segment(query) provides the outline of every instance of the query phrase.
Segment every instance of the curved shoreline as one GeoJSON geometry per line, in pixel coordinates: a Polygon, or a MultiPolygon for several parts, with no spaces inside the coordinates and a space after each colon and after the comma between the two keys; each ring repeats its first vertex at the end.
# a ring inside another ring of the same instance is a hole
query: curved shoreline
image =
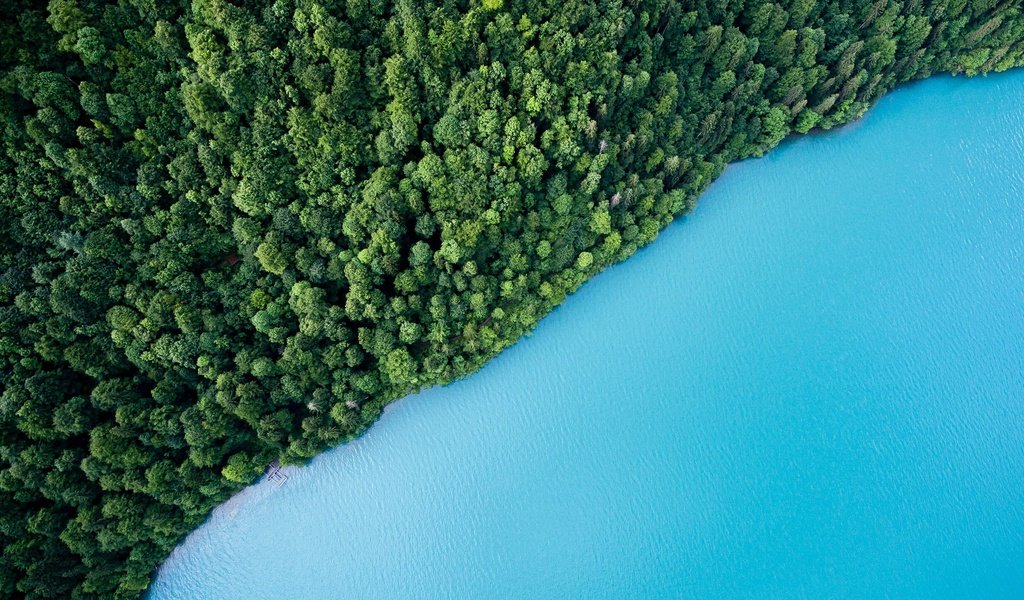
{"type": "MultiPolygon", "coordinates": [[[[438,411],[442,413],[448,410],[465,412],[474,417],[467,417],[469,423],[474,423],[475,418],[483,418],[488,408],[499,412],[504,415],[510,411],[499,407],[501,403],[488,402],[480,399],[496,393],[506,394],[515,392],[498,391],[494,389],[488,390],[488,386],[494,386],[497,378],[500,382],[503,373],[510,369],[509,362],[513,362],[520,371],[524,368],[524,357],[532,350],[518,349],[524,342],[520,341],[513,352],[516,356],[507,358],[510,353],[504,351],[500,360],[502,364],[484,371],[490,375],[485,376],[481,373],[467,380],[461,380],[456,386],[422,392],[420,395],[430,396],[418,398],[417,404],[424,401],[432,406],[416,406],[412,403],[402,402],[402,411],[379,423],[370,433],[376,441],[371,440],[366,442],[376,448],[377,452],[391,457],[395,454],[390,448],[393,443],[400,443],[404,451],[408,452],[413,448],[408,447],[407,442],[396,441],[390,437],[396,435],[396,431],[406,431],[406,435],[410,435],[409,430],[417,431],[421,433],[432,430],[433,423],[439,418],[438,411]],[[454,409],[438,409],[438,402],[448,403],[453,401],[458,402],[454,409]],[[379,440],[382,435],[390,440],[386,446],[381,446],[379,440]],[[459,389],[471,388],[468,393],[474,397],[466,398],[467,392],[460,392],[459,389]],[[473,402],[477,402],[488,405],[473,409],[473,402]],[[430,422],[421,425],[415,423],[421,419],[426,419],[430,422]],[[387,424],[386,431],[377,431],[379,426],[387,424]],[[435,398],[434,402],[428,402],[430,397],[435,398]],[[485,381],[474,381],[478,378],[485,381]]],[[[624,290],[621,284],[616,286],[611,280],[605,281],[605,277],[597,277],[594,284],[584,287],[582,294],[587,295],[588,300],[575,300],[571,301],[577,306],[574,311],[562,310],[556,312],[560,325],[556,326],[544,325],[545,328],[557,327],[559,331],[566,334],[570,331],[580,333],[581,320],[588,320],[580,313],[579,302],[592,302],[598,304],[598,310],[587,311],[591,313],[603,314],[608,310],[613,310],[612,305],[621,304],[625,306],[633,306],[623,297],[628,295],[635,287],[627,286],[628,290],[624,290]],[[566,319],[573,325],[565,325],[566,319]]],[[[487,447],[484,441],[480,441],[478,437],[488,435],[485,427],[483,433],[474,433],[474,428],[459,424],[456,420],[452,420],[450,427],[453,431],[449,433],[440,432],[436,434],[451,440],[453,444],[455,439],[465,436],[469,438],[469,447],[473,449],[467,453],[470,457],[475,453],[485,452],[481,449],[487,447]]],[[[341,448],[337,448],[331,453],[331,457],[341,457],[341,462],[349,465],[344,469],[365,468],[369,468],[366,463],[375,459],[365,455],[365,449],[359,449],[358,458],[353,457],[354,449],[350,446],[341,448]],[[355,465],[351,464],[354,459],[355,465]],[[343,458],[347,456],[347,461],[343,458]]],[[[787,154],[802,152],[799,148],[806,148],[807,143],[822,144],[834,143],[839,146],[839,140],[825,137],[813,141],[809,140],[805,142],[797,141],[792,144],[788,143],[770,156],[768,160],[773,161],[777,159],[784,161],[784,159],[775,155],[779,153],[787,154]]],[[[623,266],[611,271],[616,272],[624,269],[632,272],[632,277],[638,277],[643,269],[649,268],[649,261],[655,260],[654,256],[664,255],[667,250],[660,252],[652,250],[637,257],[635,261],[648,261],[647,264],[630,267],[633,261],[629,261],[623,266]],[[641,256],[651,256],[651,258],[641,258],[641,256]]],[[[539,336],[528,342],[531,348],[536,348],[539,344],[548,348],[549,353],[554,346],[554,353],[551,357],[566,355],[566,349],[561,349],[562,342],[548,337],[543,339],[539,336]]],[[[510,412],[515,416],[514,423],[524,425],[531,422],[521,419],[530,419],[527,415],[533,410],[538,410],[537,406],[530,407],[529,403],[523,404],[520,398],[515,409],[510,412]]],[[[324,458],[315,460],[316,470],[322,477],[326,468],[328,473],[334,473],[337,477],[337,472],[331,470],[339,467],[327,467],[326,462],[339,463],[339,458],[324,458]]],[[[505,468],[510,470],[517,477],[524,477],[523,469],[529,469],[531,465],[515,466],[504,461],[512,461],[509,457],[502,455],[500,459],[505,468]]],[[[543,439],[554,447],[553,452],[557,454],[561,448],[570,443],[571,436],[567,439],[557,438],[548,436],[543,439]]],[[[411,467],[413,471],[407,471],[405,475],[411,475],[417,470],[431,470],[429,460],[429,456],[417,461],[411,467]]],[[[452,464],[453,458],[445,453],[435,444],[428,444],[432,452],[441,452],[438,458],[445,464],[452,464]]],[[[688,227],[679,227],[674,230],[674,235],[676,242],[687,239],[688,227]]],[[[603,401],[599,404],[606,410],[621,413],[625,410],[625,406],[616,406],[603,401]]],[[[154,595],[155,598],[176,598],[171,590],[163,588],[158,577],[157,589],[164,590],[165,596],[154,595]]],[[[311,475],[297,475],[295,479],[296,485],[312,485],[307,480],[311,475]]],[[[535,391],[530,393],[542,393],[535,390],[539,387],[550,390],[555,388],[532,382],[528,382],[528,389],[535,391]]],[[[644,423],[648,422],[651,417],[645,417],[641,415],[627,412],[623,414],[644,423]]],[[[744,164],[744,170],[757,169],[764,171],[766,167],[757,163],[744,164]]],[[[539,457],[535,448],[525,452],[524,457],[536,461],[539,457]]],[[[638,321],[632,323],[636,327],[644,327],[648,333],[656,330],[658,324],[649,324],[645,326],[640,326],[638,321]]],[[[358,495],[352,496],[353,492],[347,491],[340,497],[339,502],[346,503],[349,499],[358,497],[358,495]]],[[[292,498],[292,502],[297,501],[299,492],[290,488],[287,493],[292,498]]],[[[912,87],[919,90],[919,86],[938,85],[943,82],[926,82],[912,87]]],[[[1012,78],[1016,80],[1022,76],[1018,73],[998,77],[1007,79],[1012,78]]],[[[663,273],[662,278],[671,278],[668,271],[661,269],[653,269],[659,273],[663,273]]],[[[599,420],[595,421],[602,429],[608,426],[607,420],[599,420]]],[[[591,353],[583,353],[585,364],[592,358],[591,353]]],[[[367,481],[372,489],[381,489],[376,483],[367,481]]],[[[553,314],[544,319],[545,324],[557,316],[553,314]]],[[[564,468],[556,467],[549,465],[556,472],[563,472],[564,468]]],[[[641,373],[646,373],[649,368],[637,366],[641,373]]],[[[696,307],[692,298],[685,306],[696,307]]],[[[620,278],[627,276],[625,272],[621,275],[612,275],[612,278],[620,278]]],[[[709,204],[705,205],[705,211],[714,204],[714,200],[709,204]]],[[[666,409],[667,405],[660,403],[658,405],[660,409],[666,409]]],[[[558,426],[549,422],[545,427],[549,428],[558,426]]],[[[695,218],[701,218],[702,211],[697,211],[695,218]]],[[[486,421],[491,427],[497,426],[493,421],[486,421]]],[[[558,479],[553,479],[550,484],[557,485],[558,479]]],[[[608,370],[614,371],[615,365],[609,365],[608,370]]],[[[623,426],[627,425],[631,421],[620,421],[623,426]]],[[[631,404],[638,399],[633,398],[626,402],[631,404]]],[[[406,548],[400,552],[413,552],[413,550],[406,548]]],[[[522,381],[521,373],[518,377],[513,376],[513,378],[522,381]]],[[[414,447],[421,444],[415,441],[411,443],[414,447]]],[[[366,535],[367,531],[362,531],[359,535],[366,535]]],[[[354,473],[350,473],[346,476],[355,477],[354,473]]],[[[500,384],[498,389],[504,389],[504,385],[500,384]]],[[[636,344],[630,344],[629,348],[634,348],[636,344]]],[[[539,490],[531,488],[537,495],[539,490]]],[[[713,194],[718,187],[712,187],[713,194]]],[[[362,481],[361,478],[356,477],[355,481],[362,481]]],[[[687,253],[681,253],[682,256],[687,257],[687,253]]],[[[658,312],[664,316],[666,312],[658,312]]],[[[812,340],[812,344],[820,342],[812,340]]],[[[652,415],[658,415],[655,410],[652,415]]],[[[577,425],[577,431],[582,431],[577,425]]],[[[557,514],[559,509],[553,509],[557,514]]],[[[450,418],[450,414],[443,417],[450,418]]],[[[412,526],[408,522],[405,526],[412,526]]],[[[563,416],[564,411],[558,414],[563,416]]],[[[974,84],[980,86],[981,82],[974,84]]],[[[649,447],[646,452],[651,452],[649,447]]],[[[595,415],[590,419],[596,419],[595,415]]],[[[504,432],[504,428],[498,431],[504,432]]],[[[872,119],[869,114],[868,120],[872,119]]],[[[713,319],[713,323],[718,323],[713,319]]],[[[526,385],[526,381],[521,382],[526,385]]],[[[634,422],[634,427],[638,426],[634,422]]],[[[420,539],[422,543],[425,539],[420,539]]],[[[290,482],[289,487],[293,486],[290,482]]],[[[264,507],[263,512],[267,511],[264,507]]]]}

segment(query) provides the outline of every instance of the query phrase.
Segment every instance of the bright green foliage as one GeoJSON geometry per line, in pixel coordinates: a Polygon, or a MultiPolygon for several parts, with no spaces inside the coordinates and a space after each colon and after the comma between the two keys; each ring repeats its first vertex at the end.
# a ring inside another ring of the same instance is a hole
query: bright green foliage
{"type": "Polygon", "coordinates": [[[943,0],[240,0],[8,0],[0,21],[0,598],[138,597],[161,559],[217,505],[254,479],[271,460],[298,463],[365,430],[395,398],[466,375],[512,343],[586,279],[652,241],[673,218],[686,212],[728,162],[766,152],[791,133],[833,126],[857,117],[893,85],[940,71],[979,73],[1022,63],[1024,22],[1018,2],[943,0]]]}

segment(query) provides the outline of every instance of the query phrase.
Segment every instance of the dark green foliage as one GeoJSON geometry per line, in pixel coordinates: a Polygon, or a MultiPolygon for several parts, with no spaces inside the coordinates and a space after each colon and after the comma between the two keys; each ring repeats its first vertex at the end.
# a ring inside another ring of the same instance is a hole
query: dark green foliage
{"type": "Polygon", "coordinates": [[[847,122],[900,82],[944,71],[975,73],[1018,65],[1024,55],[1024,18],[1017,2],[950,0],[731,0],[329,0],[185,1],[11,0],[0,21],[0,597],[138,597],[161,559],[218,504],[255,478],[274,459],[295,463],[359,434],[397,397],[468,374],[522,335],[586,279],[650,242],[675,216],[684,214],[729,161],[762,154],[790,134],[847,122]]]}

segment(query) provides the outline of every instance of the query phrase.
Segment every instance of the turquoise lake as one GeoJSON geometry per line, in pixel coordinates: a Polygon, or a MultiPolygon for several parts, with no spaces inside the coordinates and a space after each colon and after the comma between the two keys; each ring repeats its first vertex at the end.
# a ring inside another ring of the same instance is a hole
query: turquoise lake
{"type": "Polygon", "coordinates": [[[938,78],[896,90],[855,125],[789,142],[765,157],[731,166],[701,199],[694,214],[671,225],[652,246],[595,278],[540,323],[533,334],[463,381],[401,400],[361,439],[322,455],[279,487],[264,481],[224,504],[166,560],[152,587],[151,600],[524,598],[1022,598],[1024,590],[1024,71],[982,78],[938,78]]]}

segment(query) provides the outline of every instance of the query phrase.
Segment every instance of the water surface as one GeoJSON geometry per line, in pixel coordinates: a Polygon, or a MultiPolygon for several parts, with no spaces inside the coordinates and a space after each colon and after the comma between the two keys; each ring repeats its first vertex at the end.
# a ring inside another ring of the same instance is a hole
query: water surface
{"type": "Polygon", "coordinates": [[[319,457],[279,488],[269,482],[250,488],[222,507],[167,560],[152,588],[152,600],[326,598],[384,599],[443,598],[1017,598],[1024,597],[1024,103],[1024,71],[980,79],[940,78],[894,91],[856,125],[786,144],[766,157],[730,166],[689,219],[671,225],[654,245],[588,283],[526,338],[468,379],[400,401],[362,439],[319,457]]]}

